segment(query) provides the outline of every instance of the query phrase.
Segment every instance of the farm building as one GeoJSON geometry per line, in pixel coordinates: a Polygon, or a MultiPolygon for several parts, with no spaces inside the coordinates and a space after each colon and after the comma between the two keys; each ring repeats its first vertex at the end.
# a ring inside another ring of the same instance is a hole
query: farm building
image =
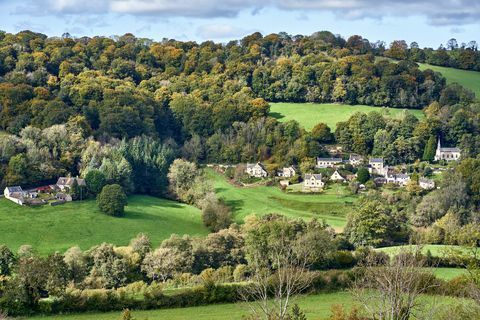
{"type": "Polygon", "coordinates": [[[5,198],[22,206],[25,202],[25,198],[26,194],[20,186],[13,186],[11,187],[6,187],[4,190],[4,194],[5,198]]]}

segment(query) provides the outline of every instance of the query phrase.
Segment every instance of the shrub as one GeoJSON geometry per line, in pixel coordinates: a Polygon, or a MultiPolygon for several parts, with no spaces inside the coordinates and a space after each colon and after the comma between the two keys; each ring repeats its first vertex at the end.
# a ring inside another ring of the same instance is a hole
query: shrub
{"type": "Polygon", "coordinates": [[[127,204],[127,198],[125,193],[121,186],[117,184],[113,184],[104,186],[101,192],[97,197],[97,204],[100,210],[105,213],[112,216],[122,216],[124,213],[124,208],[127,204]]]}

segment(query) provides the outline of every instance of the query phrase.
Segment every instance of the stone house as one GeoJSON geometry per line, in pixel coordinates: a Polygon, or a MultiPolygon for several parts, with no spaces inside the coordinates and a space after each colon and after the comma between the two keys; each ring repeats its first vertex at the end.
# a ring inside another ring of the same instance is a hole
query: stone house
{"type": "Polygon", "coordinates": [[[343,164],[343,162],[342,158],[319,158],[318,156],[316,163],[316,167],[319,168],[324,168],[335,167],[343,164]]]}
{"type": "Polygon", "coordinates": [[[255,163],[257,164],[253,164],[247,163],[246,168],[246,173],[252,177],[263,178],[267,177],[268,176],[268,172],[265,169],[263,165],[259,162],[255,163]]]}
{"type": "Polygon", "coordinates": [[[303,187],[304,190],[316,191],[320,191],[324,186],[325,185],[323,181],[322,180],[322,175],[320,174],[305,174],[304,178],[303,187]]]}
{"type": "Polygon", "coordinates": [[[282,169],[277,171],[277,176],[282,177],[289,178],[294,177],[297,173],[297,171],[295,167],[293,166],[288,166],[290,167],[285,167],[282,169]]]}
{"type": "Polygon", "coordinates": [[[420,188],[424,189],[425,190],[430,190],[435,188],[435,183],[432,179],[424,178],[426,177],[421,177],[419,180],[419,184],[420,188]]]}
{"type": "Polygon", "coordinates": [[[20,205],[23,205],[25,202],[25,198],[26,194],[20,186],[14,186],[10,187],[6,187],[4,190],[4,194],[5,198],[11,201],[20,205]]]}
{"type": "Polygon", "coordinates": [[[337,182],[344,182],[346,179],[337,171],[339,170],[335,170],[335,172],[330,176],[330,180],[337,182]]]}
{"type": "Polygon", "coordinates": [[[383,158],[371,158],[369,159],[368,170],[370,174],[372,174],[385,175],[384,168],[384,162],[383,158]]]}
{"type": "Polygon", "coordinates": [[[69,177],[62,177],[58,178],[56,185],[62,192],[69,192],[75,181],[76,181],[78,186],[80,187],[84,187],[87,185],[86,184],[85,180],[77,177],[73,177],[67,176],[69,177]]]}
{"type": "Polygon", "coordinates": [[[392,183],[398,185],[404,186],[410,181],[410,177],[406,174],[401,173],[399,174],[389,174],[385,177],[387,183],[392,183]]]}
{"type": "Polygon", "coordinates": [[[348,163],[355,167],[356,167],[362,164],[363,160],[363,157],[357,154],[350,154],[349,158],[348,163]]]}

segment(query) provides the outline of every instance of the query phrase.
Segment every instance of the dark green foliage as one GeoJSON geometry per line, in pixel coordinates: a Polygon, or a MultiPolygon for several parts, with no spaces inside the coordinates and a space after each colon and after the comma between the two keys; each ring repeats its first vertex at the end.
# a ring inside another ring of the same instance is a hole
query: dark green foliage
{"type": "Polygon", "coordinates": [[[97,197],[97,204],[100,210],[105,213],[109,215],[116,216],[122,216],[124,213],[124,208],[127,204],[127,198],[125,193],[121,186],[116,184],[104,186],[101,192],[97,197]]]}
{"type": "Polygon", "coordinates": [[[92,169],[86,174],[85,179],[86,184],[88,190],[91,194],[96,195],[100,193],[105,185],[106,185],[106,181],[105,176],[101,171],[96,169],[92,169]]]}
{"type": "Polygon", "coordinates": [[[6,246],[1,244],[0,249],[0,275],[5,276],[7,276],[11,274],[13,268],[16,261],[15,257],[11,250],[6,246]]]}
{"type": "Polygon", "coordinates": [[[434,160],[436,149],[437,144],[437,140],[434,136],[430,136],[425,146],[423,155],[422,159],[426,161],[432,162],[434,160]]]}
{"type": "Polygon", "coordinates": [[[357,178],[356,178],[358,182],[363,184],[367,182],[370,178],[370,175],[368,169],[361,167],[363,168],[359,168],[357,172],[357,178]]]}

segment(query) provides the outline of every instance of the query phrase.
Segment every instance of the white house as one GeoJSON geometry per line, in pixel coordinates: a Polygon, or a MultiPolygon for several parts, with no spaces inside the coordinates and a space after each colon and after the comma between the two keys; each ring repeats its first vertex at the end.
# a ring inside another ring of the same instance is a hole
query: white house
{"type": "Polygon", "coordinates": [[[11,187],[6,187],[4,190],[4,194],[5,198],[16,203],[22,206],[25,202],[25,193],[21,187],[19,186],[13,186],[11,187]]]}
{"type": "Polygon", "coordinates": [[[77,177],[61,177],[59,178],[58,179],[56,185],[61,191],[69,191],[70,189],[73,185],[76,180],[78,186],[83,187],[87,186],[85,180],[77,177]]]}
{"type": "Polygon", "coordinates": [[[277,175],[280,177],[290,178],[295,176],[296,174],[296,168],[293,166],[288,166],[290,167],[285,167],[282,169],[277,171],[277,175]]]}
{"type": "Polygon", "coordinates": [[[441,147],[441,143],[439,138],[436,151],[434,159],[436,161],[442,160],[451,161],[455,161],[460,159],[461,155],[461,151],[460,149],[456,147],[450,148],[441,147]]]}
{"type": "Polygon", "coordinates": [[[363,157],[359,155],[355,154],[350,154],[349,158],[348,163],[355,167],[361,165],[363,161],[363,157]]]}
{"type": "Polygon", "coordinates": [[[253,164],[247,163],[246,169],[246,173],[253,177],[263,178],[268,176],[268,172],[265,169],[263,165],[259,162],[255,164],[253,164]]]}
{"type": "Polygon", "coordinates": [[[338,182],[344,182],[346,179],[337,171],[339,170],[335,170],[335,172],[330,176],[330,180],[338,182]]]}
{"type": "Polygon", "coordinates": [[[304,178],[303,187],[306,190],[315,191],[319,191],[324,188],[324,183],[322,180],[322,175],[320,174],[305,174],[304,178]]]}
{"type": "Polygon", "coordinates": [[[419,185],[422,189],[426,190],[430,190],[435,188],[435,183],[432,179],[424,178],[426,177],[421,177],[419,180],[419,185]]]}
{"type": "Polygon", "coordinates": [[[398,185],[404,186],[410,181],[410,177],[406,174],[401,173],[399,174],[387,174],[386,178],[386,182],[388,183],[392,183],[398,185]]]}
{"type": "Polygon", "coordinates": [[[370,174],[376,174],[383,175],[385,174],[384,169],[384,162],[383,158],[370,158],[369,160],[369,164],[368,169],[370,174]]]}
{"type": "Polygon", "coordinates": [[[343,160],[340,158],[317,158],[317,162],[316,167],[319,168],[325,168],[334,167],[343,164],[343,160]]]}

